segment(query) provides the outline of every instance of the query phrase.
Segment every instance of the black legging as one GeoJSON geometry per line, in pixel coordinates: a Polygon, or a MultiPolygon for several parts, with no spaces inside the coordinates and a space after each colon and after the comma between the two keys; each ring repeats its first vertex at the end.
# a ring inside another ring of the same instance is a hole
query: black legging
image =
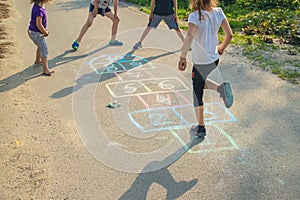
{"type": "Polygon", "coordinates": [[[219,60],[219,59],[214,62],[210,64],[202,65],[194,64],[192,72],[193,87],[193,91],[194,107],[202,106],[203,104],[203,93],[205,85],[205,81],[206,81],[208,75],[218,66],[219,60]]]}

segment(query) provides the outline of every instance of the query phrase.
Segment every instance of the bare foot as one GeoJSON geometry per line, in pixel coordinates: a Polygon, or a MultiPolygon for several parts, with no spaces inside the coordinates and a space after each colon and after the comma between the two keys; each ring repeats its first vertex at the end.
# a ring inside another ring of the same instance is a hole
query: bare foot
{"type": "Polygon", "coordinates": [[[49,71],[51,70],[44,72],[43,71],[42,75],[49,76],[50,76],[56,71],[49,71]]]}
{"type": "Polygon", "coordinates": [[[40,61],[35,61],[34,64],[37,65],[43,63],[40,61]]]}

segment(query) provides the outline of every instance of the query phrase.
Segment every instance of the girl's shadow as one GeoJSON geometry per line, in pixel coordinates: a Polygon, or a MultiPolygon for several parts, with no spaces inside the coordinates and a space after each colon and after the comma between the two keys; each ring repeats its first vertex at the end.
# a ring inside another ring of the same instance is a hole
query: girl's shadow
{"type": "Polygon", "coordinates": [[[120,198],[120,200],[131,200],[133,199],[146,200],[148,191],[152,184],[155,183],[159,184],[167,190],[167,194],[166,199],[171,200],[178,198],[185,193],[190,189],[197,184],[198,180],[194,179],[190,181],[182,181],[176,182],[167,168],[175,162],[182,156],[191,148],[196,145],[202,142],[204,139],[203,137],[193,138],[191,136],[191,141],[186,145],[182,147],[162,161],[154,161],[148,164],[142,171],[148,171],[145,173],[140,173],[133,184],[131,186],[120,198]],[[168,163],[172,163],[168,166],[156,171],[151,171],[151,169],[155,169],[160,166],[166,165],[168,163]]]}
{"type": "MultiPolygon", "coordinates": [[[[39,63],[39,65],[32,65],[19,72],[4,79],[0,80],[0,92],[10,91],[11,90],[21,85],[27,81],[44,75],[40,72],[42,71],[42,67],[39,63]]],[[[48,61],[49,67],[51,69],[68,63],[88,56],[104,49],[108,47],[108,45],[107,45],[88,53],[76,56],[66,56],[69,54],[75,51],[71,50],[67,50],[63,53],[55,57],[48,61]]]]}
{"type": "Polygon", "coordinates": [[[67,87],[60,90],[51,95],[51,98],[61,98],[69,95],[77,91],[82,88],[86,85],[94,83],[99,83],[116,77],[115,73],[109,71],[110,67],[110,66],[117,67],[121,65],[127,70],[122,69],[121,71],[113,71],[116,72],[121,73],[125,73],[129,70],[139,67],[141,67],[146,64],[150,62],[159,58],[173,54],[174,54],[180,51],[180,50],[165,53],[154,56],[152,56],[144,58],[139,58],[136,60],[134,60],[138,57],[134,55],[134,54],[136,50],[132,50],[128,52],[120,59],[106,66],[101,67],[102,73],[98,74],[93,71],[89,73],[85,74],[82,75],[75,80],[75,85],[73,86],[67,87]]]}

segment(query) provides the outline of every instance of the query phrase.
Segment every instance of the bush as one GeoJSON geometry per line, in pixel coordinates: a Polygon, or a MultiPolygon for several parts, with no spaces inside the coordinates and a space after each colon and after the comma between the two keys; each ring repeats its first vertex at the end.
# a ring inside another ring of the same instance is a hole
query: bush
{"type": "Polygon", "coordinates": [[[226,6],[227,5],[236,3],[236,0],[220,0],[219,2],[225,5],[226,6]]]}
{"type": "Polygon", "coordinates": [[[238,0],[237,2],[243,7],[249,7],[256,11],[263,10],[267,10],[276,8],[277,9],[286,9],[295,10],[299,8],[300,4],[299,0],[238,0]]]}

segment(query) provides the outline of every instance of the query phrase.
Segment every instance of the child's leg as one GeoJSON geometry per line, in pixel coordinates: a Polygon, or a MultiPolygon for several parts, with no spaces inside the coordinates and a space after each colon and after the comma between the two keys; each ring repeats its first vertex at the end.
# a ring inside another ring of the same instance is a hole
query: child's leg
{"type": "Polygon", "coordinates": [[[40,49],[38,48],[37,47],[36,54],[36,58],[34,64],[38,64],[41,63],[40,49]]]}
{"type": "Polygon", "coordinates": [[[140,39],[133,47],[133,49],[137,50],[138,49],[142,47],[142,43],[145,38],[148,34],[152,27],[151,28],[148,24],[148,26],[144,31],[140,39]]]}
{"type": "Polygon", "coordinates": [[[200,70],[202,66],[199,67],[194,65],[192,73],[193,87],[193,99],[195,112],[197,117],[198,125],[203,126],[204,126],[204,116],[203,99],[203,94],[204,90],[205,80],[206,77],[203,77],[200,70]]]}
{"type": "Polygon", "coordinates": [[[184,37],[180,29],[178,28],[176,28],[174,29],[182,41],[183,43],[184,41],[184,37]]]}
{"type": "Polygon", "coordinates": [[[164,20],[168,26],[170,30],[171,29],[174,29],[182,41],[182,42],[184,41],[184,37],[180,29],[179,28],[178,24],[174,17],[174,15],[169,15],[165,17],[164,20]]]}
{"type": "Polygon", "coordinates": [[[112,26],[112,31],[111,40],[114,41],[115,41],[118,28],[119,20],[117,17],[115,20],[114,15],[112,12],[106,12],[105,15],[106,16],[110,19],[111,19],[112,23],[113,23],[112,26]]]}
{"type": "Polygon", "coordinates": [[[42,57],[41,60],[42,60],[43,70],[43,74],[50,75],[53,73],[55,72],[51,70],[49,70],[48,66],[48,62],[47,57],[42,57]]]}
{"type": "Polygon", "coordinates": [[[216,90],[217,90],[217,88],[221,85],[219,84],[214,81],[210,79],[207,79],[205,83],[205,89],[216,90]]]}
{"type": "MultiPolygon", "coordinates": [[[[217,83],[210,79],[207,79],[205,83],[205,89],[208,89],[215,90],[219,93],[223,100],[226,107],[229,108],[232,106],[233,102],[233,96],[231,86],[229,82],[224,82],[220,84],[217,83]]],[[[214,65],[217,66],[218,66],[219,60],[218,60],[214,62],[207,73],[207,75],[215,68],[214,65]]]]}
{"type": "Polygon", "coordinates": [[[81,29],[80,33],[77,39],[76,40],[77,42],[81,42],[81,41],[83,37],[86,33],[87,31],[91,26],[92,25],[95,18],[92,14],[91,11],[89,14],[86,22],[81,29]]]}
{"type": "Polygon", "coordinates": [[[149,22],[146,29],[144,31],[139,41],[141,44],[145,38],[148,34],[151,29],[153,29],[157,28],[158,24],[159,25],[163,18],[161,17],[163,16],[155,15],[154,15],[153,19],[150,21],[149,22]]]}
{"type": "Polygon", "coordinates": [[[144,31],[139,41],[141,44],[145,38],[148,34],[151,29],[152,28],[148,26],[144,31]]]}
{"type": "Polygon", "coordinates": [[[198,123],[198,125],[203,126],[205,126],[204,121],[204,106],[202,105],[203,106],[199,106],[194,108],[196,115],[198,123]]]}

